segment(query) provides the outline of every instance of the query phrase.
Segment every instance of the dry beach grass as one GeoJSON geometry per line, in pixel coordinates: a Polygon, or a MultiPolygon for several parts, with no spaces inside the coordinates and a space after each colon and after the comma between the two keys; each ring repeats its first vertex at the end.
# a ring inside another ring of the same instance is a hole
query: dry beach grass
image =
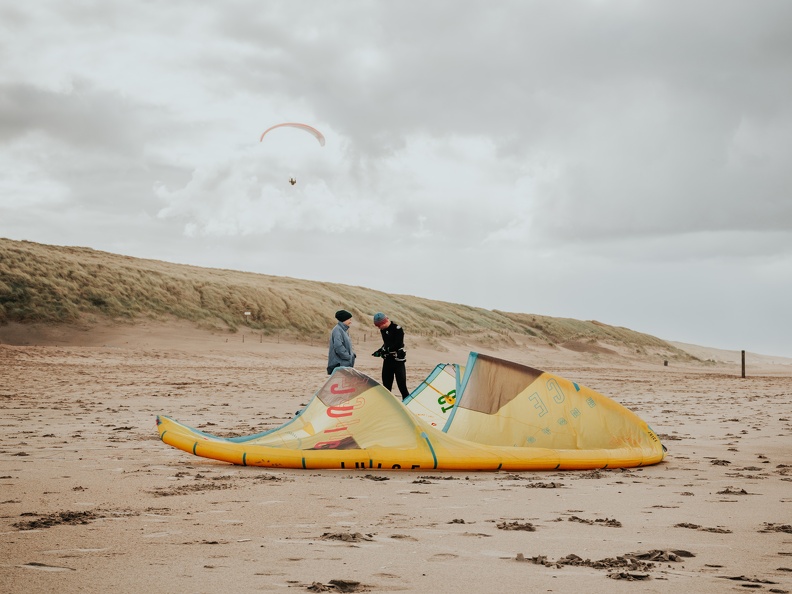
{"type": "MultiPolygon", "coordinates": [[[[699,350],[696,359],[673,361],[668,367],[627,347],[564,349],[543,344],[497,345],[413,337],[410,344],[409,377],[412,388],[439,362],[464,362],[468,350],[477,350],[557,373],[604,393],[638,413],[661,435],[669,451],[664,463],[646,468],[576,472],[464,473],[361,471],[302,471],[239,467],[187,455],[158,441],[154,416],[163,413],[209,432],[224,435],[247,434],[284,423],[324,382],[325,341],[289,341],[252,333],[197,330],[189,323],[147,321],[134,324],[98,324],[90,330],[68,327],[0,325],[0,591],[12,594],[32,592],[262,591],[553,592],[667,592],[792,591],[792,360],[749,358],[748,378],[741,378],[738,364],[716,351],[699,350]]],[[[361,327],[353,325],[362,371],[378,377],[377,359],[367,357],[361,327]]]]}
{"type": "MultiPolygon", "coordinates": [[[[361,287],[234,271],[203,268],[128,257],[87,248],[54,246],[0,238],[0,324],[15,322],[80,323],[88,327],[109,318],[136,321],[141,319],[189,321],[205,329],[256,332],[263,336],[306,341],[324,341],[328,319],[336,309],[346,308],[358,319],[370,318],[376,311],[384,311],[410,329],[413,336],[440,339],[464,336],[486,346],[529,344],[562,345],[576,350],[607,349],[599,343],[629,346],[639,353],[662,359],[690,358],[688,354],[653,336],[601,323],[523,313],[510,313],[404,295],[394,295],[361,287]]],[[[368,338],[377,331],[370,327],[368,338]]]]}

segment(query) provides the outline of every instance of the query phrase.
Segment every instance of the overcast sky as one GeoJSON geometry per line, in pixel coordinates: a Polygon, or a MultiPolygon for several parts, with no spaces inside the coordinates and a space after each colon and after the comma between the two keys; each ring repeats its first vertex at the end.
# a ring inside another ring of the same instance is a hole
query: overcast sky
{"type": "Polygon", "coordinates": [[[138,257],[348,284],[494,309],[600,321],[675,341],[792,357],[792,1],[700,1],[314,1],[237,0],[211,3],[59,0],[28,2],[0,0],[0,237],[60,245],[78,245],[138,257]],[[259,141],[262,131],[280,122],[306,122],[325,133],[325,147],[299,128],[278,128],[259,141]]]}

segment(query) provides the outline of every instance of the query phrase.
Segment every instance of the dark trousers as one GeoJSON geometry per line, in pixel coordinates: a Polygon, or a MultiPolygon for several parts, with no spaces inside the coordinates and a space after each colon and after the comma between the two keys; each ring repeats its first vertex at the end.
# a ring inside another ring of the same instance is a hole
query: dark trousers
{"type": "Polygon", "coordinates": [[[406,366],[404,361],[398,361],[391,357],[386,357],[383,362],[382,375],[382,383],[384,387],[390,391],[392,389],[394,376],[403,400],[409,396],[409,391],[407,387],[406,376],[406,366]]]}

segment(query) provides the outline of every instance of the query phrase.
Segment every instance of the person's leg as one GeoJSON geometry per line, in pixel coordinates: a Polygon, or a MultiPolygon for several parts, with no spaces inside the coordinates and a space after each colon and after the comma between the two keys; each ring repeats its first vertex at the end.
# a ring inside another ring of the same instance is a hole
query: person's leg
{"type": "Polygon", "coordinates": [[[405,362],[398,362],[398,360],[395,364],[395,377],[398,388],[401,394],[403,400],[409,396],[409,391],[407,387],[406,374],[406,367],[405,362]]]}
{"type": "Polygon", "coordinates": [[[382,385],[390,391],[392,388],[394,377],[394,363],[396,363],[393,359],[388,357],[384,359],[383,363],[382,374],[382,385]]]}

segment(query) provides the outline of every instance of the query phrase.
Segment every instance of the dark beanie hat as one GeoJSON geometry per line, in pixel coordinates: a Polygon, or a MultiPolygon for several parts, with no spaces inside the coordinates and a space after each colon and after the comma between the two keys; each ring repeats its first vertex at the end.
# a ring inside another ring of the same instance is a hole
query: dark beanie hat
{"type": "Polygon", "coordinates": [[[343,322],[352,318],[353,317],[351,313],[345,310],[340,310],[336,312],[335,317],[339,322],[343,322]]]}

